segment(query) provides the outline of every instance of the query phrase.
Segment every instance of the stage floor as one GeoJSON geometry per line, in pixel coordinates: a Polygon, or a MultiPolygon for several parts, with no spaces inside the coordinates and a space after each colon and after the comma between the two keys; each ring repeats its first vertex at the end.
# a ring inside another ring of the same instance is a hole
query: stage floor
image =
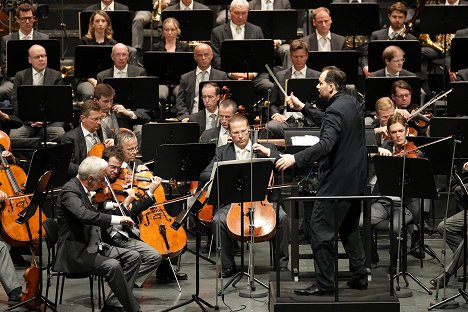
{"type": "MultiPolygon", "coordinates": [[[[159,311],[190,299],[195,292],[195,256],[187,251],[182,257],[181,271],[188,274],[189,280],[179,282],[182,289],[180,293],[176,283],[160,284],[154,275],[150,276],[142,288],[133,290],[135,295],[141,304],[143,311],[159,311]]],[[[217,304],[222,311],[237,310],[261,312],[268,311],[270,302],[268,297],[252,299],[239,297],[239,290],[245,290],[247,282],[246,277],[234,287],[229,287],[224,294],[224,302],[220,296],[216,303],[216,296],[217,282],[216,277],[216,267],[201,259],[200,272],[200,297],[213,305],[217,304]]],[[[58,311],[77,312],[91,311],[88,280],[66,280],[62,304],[58,306],[58,311]]],[[[385,293],[385,286],[379,283],[377,271],[386,272],[388,263],[388,244],[385,240],[379,243],[379,253],[381,260],[372,277],[373,279],[370,283],[370,290],[362,291],[347,289],[345,280],[340,282],[340,298],[344,299],[352,297],[364,300],[378,300],[372,289],[381,288],[379,293],[385,293]]],[[[413,281],[409,280],[410,283],[408,289],[412,291],[413,296],[408,298],[399,298],[401,312],[427,311],[429,304],[435,299],[435,294],[429,295],[413,281]]],[[[268,243],[255,244],[255,273],[257,278],[264,283],[269,284],[271,274],[268,243]]],[[[439,274],[441,268],[435,260],[428,257],[424,260],[424,268],[419,268],[419,261],[411,256],[408,257],[409,271],[420,279],[423,284],[428,285],[429,280],[439,274]]],[[[283,282],[281,287],[282,291],[292,293],[292,289],[307,287],[312,280],[300,278],[298,282],[283,282]]],[[[462,284],[452,278],[446,292],[447,297],[454,295],[462,284]]],[[[431,246],[440,254],[441,243],[440,239],[427,239],[427,243],[431,246]]],[[[301,260],[300,264],[302,272],[313,269],[311,260],[301,260]]],[[[7,297],[2,289],[0,291],[0,310],[3,311],[7,306],[7,297]]],[[[194,302],[175,311],[200,311],[200,309],[194,302]]],[[[455,300],[463,305],[455,311],[468,311],[462,298],[455,300]]],[[[340,270],[346,270],[347,260],[340,260],[340,270]]],[[[54,298],[55,284],[55,277],[52,281],[51,297],[54,298]]],[[[16,268],[18,276],[22,276],[25,268],[16,268]]],[[[194,240],[189,237],[189,247],[194,248],[194,240]]],[[[303,297],[300,301],[308,301],[316,298],[303,297]]],[[[309,250],[310,246],[301,246],[304,252],[309,250]]],[[[97,305],[97,292],[95,287],[95,304],[97,305]]],[[[448,250],[447,259],[453,254],[448,250]]],[[[343,308],[336,311],[351,311],[343,308]]],[[[406,290],[402,281],[402,292],[406,290]]],[[[443,297],[442,290],[439,294],[439,298],[443,297]]],[[[240,261],[237,257],[236,261],[239,266],[240,261]]],[[[295,307],[293,312],[300,312],[295,307]]],[[[384,312],[383,308],[375,311],[384,312]]],[[[14,311],[26,311],[23,309],[18,309],[14,311]]],[[[320,308],[313,310],[323,312],[320,308]]],[[[218,288],[222,282],[218,280],[218,288]]],[[[333,296],[328,298],[333,301],[333,296]]],[[[290,307],[288,311],[293,311],[290,307]]]]}

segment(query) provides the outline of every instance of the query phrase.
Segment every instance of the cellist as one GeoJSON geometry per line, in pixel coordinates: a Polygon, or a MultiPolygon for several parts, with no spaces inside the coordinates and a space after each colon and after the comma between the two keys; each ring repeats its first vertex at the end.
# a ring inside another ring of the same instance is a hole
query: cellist
{"type": "MultiPolygon", "coordinates": [[[[112,241],[111,244],[118,247],[130,249],[138,251],[142,261],[137,273],[134,286],[140,288],[147,277],[155,271],[161,262],[162,257],[160,253],[152,247],[141,240],[139,235],[139,231],[137,227],[127,227],[120,225],[113,225],[107,229],[112,241]]],[[[152,177],[148,189],[142,197],[136,199],[134,189],[129,189],[125,190],[128,194],[123,203],[128,209],[129,214],[135,221],[139,214],[150,207],[155,203],[154,192],[161,182],[160,177],[152,177]]],[[[121,166],[125,159],[125,154],[120,146],[112,146],[105,149],[102,158],[108,162],[108,166],[106,169],[106,174],[111,184],[115,182],[121,173],[121,166]]],[[[115,215],[120,215],[120,211],[118,205],[113,198],[110,198],[103,203],[101,208],[115,215]]]]}
{"type": "MultiPolygon", "coordinates": [[[[124,156],[124,161],[122,164],[122,168],[125,168],[136,173],[150,170],[143,163],[141,160],[136,158],[137,153],[139,148],[137,138],[133,132],[129,131],[122,131],[116,135],[115,140],[115,145],[120,147],[122,149],[124,156]]],[[[164,283],[174,281],[177,277],[177,280],[187,280],[188,276],[184,273],[176,271],[175,276],[169,265],[168,261],[163,261],[158,268],[156,275],[159,283],[164,283]]]]}
{"type": "MultiPolygon", "coordinates": [[[[241,159],[250,159],[255,153],[260,157],[269,157],[277,159],[279,156],[279,152],[273,144],[265,143],[265,145],[261,145],[257,143],[252,144],[249,135],[249,124],[247,119],[242,115],[237,114],[230,118],[228,127],[230,136],[233,141],[217,148],[214,158],[204,171],[200,174],[200,185],[204,185],[210,179],[212,170],[215,162],[220,161],[241,159]]],[[[220,237],[216,238],[221,241],[222,255],[222,263],[223,271],[221,274],[224,279],[232,276],[237,272],[232,245],[231,239],[229,235],[226,223],[226,217],[231,205],[226,205],[219,207],[213,218],[212,229],[216,234],[216,229],[219,223],[220,229],[220,237]]],[[[287,214],[280,207],[279,218],[280,218],[278,228],[277,235],[280,242],[280,250],[278,250],[280,258],[280,270],[286,272],[289,258],[288,250],[289,238],[289,222],[287,214]]]]}

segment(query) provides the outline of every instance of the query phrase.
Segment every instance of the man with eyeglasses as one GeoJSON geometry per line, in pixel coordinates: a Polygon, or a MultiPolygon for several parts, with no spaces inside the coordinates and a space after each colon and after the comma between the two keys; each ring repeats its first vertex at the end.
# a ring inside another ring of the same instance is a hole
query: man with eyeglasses
{"type": "Polygon", "coordinates": [[[30,3],[21,3],[16,10],[16,22],[19,26],[19,30],[8,35],[3,36],[1,41],[0,58],[0,66],[3,77],[0,87],[0,101],[10,99],[13,88],[13,77],[8,77],[6,70],[6,62],[7,56],[6,45],[9,40],[44,40],[49,39],[48,35],[33,29],[34,23],[36,20],[36,10],[30,3]]]}
{"type": "MultiPolygon", "coordinates": [[[[219,161],[234,160],[244,160],[259,157],[269,157],[278,159],[280,154],[273,144],[266,143],[262,145],[254,143],[250,140],[250,134],[249,121],[242,115],[236,114],[230,119],[228,127],[232,142],[217,148],[215,155],[211,162],[200,175],[200,185],[204,185],[210,179],[214,164],[219,161]]],[[[221,244],[222,266],[223,270],[221,274],[222,278],[228,278],[232,276],[238,271],[234,259],[234,253],[232,241],[229,235],[226,220],[230,205],[224,205],[217,210],[213,218],[212,229],[215,233],[219,225],[220,233],[217,239],[221,244]]],[[[280,205],[278,230],[276,236],[280,243],[280,249],[278,250],[280,261],[280,271],[287,271],[289,256],[288,252],[289,236],[289,224],[288,217],[280,205]]],[[[273,192],[270,196],[269,201],[274,202],[279,201],[279,193],[273,192]]]]}
{"type": "Polygon", "coordinates": [[[237,110],[237,106],[236,102],[231,99],[225,99],[220,102],[218,106],[219,127],[209,129],[204,131],[200,137],[200,143],[215,143],[218,147],[227,144],[230,140],[228,125],[231,118],[236,114],[237,110]]]}
{"type": "MultiPolygon", "coordinates": [[[[44,86],[63,85],[63,81],[61,77],[61,73],[48,67],[47,56],[46,50],[41,45],[32,45],[28,51],[28,60],[32,67],[17,72],[14,79],[14,84],[11,99],[13,109],[15,116],[18,116],[18,112],[17,91],[18,87],[25,85],[44,86]]],[[[41,138],[44,134],[44,121],[25,122],[22,127],[10,131],[10,138],[41,138]]],[[[47,124],[47,141],[58,142],[59,138],[65,133],[64,128],[64,122],[59,122],[55,121],[47,124]]],[[[33,105],[40,105],[40,103],[20,103],[24,111],[28,106],[33,105]]],[[[22,143],[26,146],[35,146],[36,139],[22,143]]]]}
{"type": "Polygon", "coordinates": [[[200,110],[195,113],[190,115],[188,119],[189,122],[197,122],[200,127],[200,135],[206,130],[218,127],[219,123],[218,116],[218,103],[220,99],[220,89],[217,84],[208,82],[203,85],[202,90],[202,98],[205,108],[200,110]]]}
{"type": "Polygon", "coordinates": [[[382,58],[385,63],[386,67],[370,74],[370,77],[391,77],[412,76],[416,76],[415,74],[402,68],[405,61],[404,57],[405,53],[400,47],[391,45],[391,46],[386,47],[382,53],[382,58]]]}

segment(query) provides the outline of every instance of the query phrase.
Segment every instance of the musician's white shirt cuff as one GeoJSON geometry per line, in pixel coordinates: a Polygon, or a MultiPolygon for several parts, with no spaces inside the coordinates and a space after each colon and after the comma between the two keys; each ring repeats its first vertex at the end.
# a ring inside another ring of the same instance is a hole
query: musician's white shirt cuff
{"type": "Polygon", "coordinates": [[[111,220],[111,225],[120,225],[120,218],[122,217],[113,215],[110,217],[112,217],[111,220]]]}

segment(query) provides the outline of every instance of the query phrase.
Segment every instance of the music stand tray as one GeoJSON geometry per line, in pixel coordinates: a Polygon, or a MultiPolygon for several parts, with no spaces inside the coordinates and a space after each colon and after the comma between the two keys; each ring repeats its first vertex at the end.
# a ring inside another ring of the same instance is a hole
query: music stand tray
{"type": "Polygon", "coordinates": [[[114,65],[111,56],[112,50],[112,46],[108,45],[99,46],[87,45],[78,45],[75,49],[75,63],[74,76],[78,78],[96,78],[97,74],[102,71],[113,67],[114,65]]]}
{"type": "Polygon", "coordinates": [[[307,67],[311,68],[320,72],[321,72],[323,68],[332,64],[345,72],[347,77],[346,82],[348,84],[357,84],[358,78],[358,73],[356,69],[358,65],[359,54],[353,50],[343,50],[341,51],[309,51],[309,57],[307,61],[307,67]]]}
{"type": "Polygon", "coordinates": [[[202,9],[204,10],[166,10],[162,11],[161,19],[163,22],[166,18],[171,17],[175,18],[179,22],[181,30],[180,40],[185,41],[210,41],[211,33],[214,23],[214,14],[212,10],[202,9]]]}
{"type": "Polygon", "coordinates": [[[320,138],[320,129],[318,128],[289,128],[289,127],[284,129],[285,139],[285,153],[292,154],[294,154],[303,150],[309,147],[310,146],[305,146],[303,145],[299,146],[297,145],[293,145],[292,141],[292,137],[297,136],[314,136],[318,138],[320,138]]]}
{"type": "Polygon", "coordinates": [[[457,81],[455,82],[450,82],[448,86],[448,90],[449,89],[453,88],[453,91],[447,95],[447,116],[468,116],[468,108],[466,104],[466,100],[468,97],[468,81],[457,81]]]}
{"type": "Polygon", "coordinates": [[[115,103],[121,104],[128,108],[134,111],[140,108],[152,111],[158,107],[159,93],[158,82],[158,78],[154,77],[129,77],[127,78],[108,78],[104,79],[104,82],[109,84],[114,88],[116,97],[113,102],[115,103]]]}
{"type": "MultiPolygon", "coordinates": [[[[450,175],[451,173],[452,156],[453,146],[453,140],[448,139],[443,141],[426,146],[419,149],[423,154],[425,159],[426,158],[429,160],[434,174],[441,175],[450,175]]],[[[408,136],[407,138],[409,142],[413,142],[417,147],[436,141],[443,138],[436,137],[412,136],[408,136]]]]}
{"type": "Polygon", "coordinates": [[[180,81],[180,76],[195,69],[197,65],[194,59],[193,52],[173,52],[169,53],[162,51],[152,51],[143,53],[143,63],[148,75],[159,77],[159,83],[163,85],[178,85],[180,81]]]}
{"type": "Polygon", "coordinates": [[[267,64],[271,67],[273,67],[274,59],[274,44],[272,39],[245,39],[243,40],[224,40],[221,44],[221,69],[226,72],[240,72],[244,73],[259,72],[266,72],[265,64],[267,64]]]}
{"type": "Polygon", "coordinates": [[[463,69],[468,68],[468,61],[466,57],[466,51],[468,51],[468,38],[460,38],[454,37],[451,42],[450,53],[451,56],[450,61],[450,67],[452,71],[455,71],[463,69]]]}
{"type": "Polygon", "coordinates": [[[374,31],[380,29],[379,18],[379,5],[376,3],[358,3],[354,4],[346,3],[331,3],[328,7],[333,14],[334,19],[332,27],[332,31],[343,36],[350,35],[369,35],[374,31]]]}
{"type": "Polygon", "coordinates": [[[378,99],[385,96],[391,96],[391,88],[393,83],[398,80],[403,80],[407,82],[412,88],[412,103],[420,103],[421,92],[419,91],[421,87],[421,82],[419,77],[370,77],[366,79],[365,84],[366,89],[365,98],[365,111],[375,111],[375,104],[378,99]]]}
{"type": "Polygon", "coordinates": [[[31,65],[28,61],[28,51],[31,46],[37,44],[42,46],[46,50],[48,67],[58,71],[60,71],[60,59],[61,55],[60,44],[59,40],[50,39],[46,40],[9,40],[6,44],[6,65],[7,71],[6,75],[9,77],[14,77],[17,72],[31,67],[31,65]]]}
{"type": "Polygon", "coordinates": [[[391,45],[400,47],[405,53],[404,69],[405,69],[414,73],[421,72],[421,43],[417,40],[371,40],[368,45],[368,61],[369,71],[372,72],[382,69],[386,66],[382,58],[382,53],[386,47],[391,45]]]}
{"type": "Polygon", "coordinates": [[[146,161],[154,158],[158,147],[163,144],[174,144],[197,143],[199,140],[199,127],[198,123],[192,122],[185,123],[149,123],[142,126],[142,138],[141,149],[142,159],[146,161]]]}
{"type": "Polygon", "coordinates": [[[459,137],[462,143],[457,145],[457,150],[458,156],[463,157],[468,157],[468,118],[464,117],[435,117],[431,119],[431,136],[436,137],[446,137],[452,135],[459,137]]]}
{"type": "MultiPolygon", "coordinates": [[[[118,42],[127,45],[132,46],[132,36],[131,32],[132,26],[132,20],[131,11],[123,11],[106,11],[112,23],[112,27],[114,31],[114,39],[118,42]]],[[[79,30],[80,38],[84,36],[87,32],[90,18],[93,12],[94,11],[82,11],[78,12],[79,18],[79,30]]]]}
{"type": "Polygon", "coordinates": [[[67,171],[72,156],[73,148],[73,144],[69,144],[59,145],[38,149],[33,153],[24,191],[26,193],[31,193],[35,191],[37,187],[37,184],[41,176],[47,171],[52,170],[52,175],[49,180],[47,188],[50,189],[58,188],[62,186],[68,181],[67,171]]]}
{"type": "Polygon", "coordinates": [[[270,11],[254,10],[250,10],[248,16],[248,22],[249,22],[257,26],[261,27],[263,34],[265,38],[272,38],[274,39],[289,40],[297,37],[297,11],[289,9],[290,10],[274,10],[270,11]]]}
{"type": "Polygon", "coordinates": [[[162,144],[157,148],[156,153],[154,171],[157,175],[164,179],[174,179],[177,181],[198,181],[201,173],[208,166],[214,155],[216,146],[214,144],[192,143],[186,143],[184,144],[162,144]]]}

